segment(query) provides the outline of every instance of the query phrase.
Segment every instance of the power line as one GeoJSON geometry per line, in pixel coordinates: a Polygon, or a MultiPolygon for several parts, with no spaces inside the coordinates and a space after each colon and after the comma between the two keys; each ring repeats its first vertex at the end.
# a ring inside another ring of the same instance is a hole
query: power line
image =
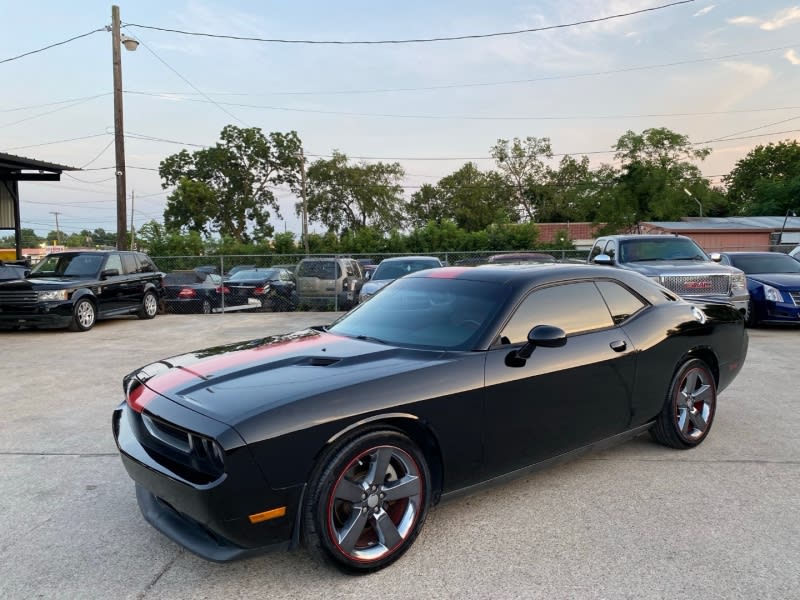
{"type": "Polygon", "coordinates": [[[79,167],[81,169],[87,167],[93,163],[101,157],[116,140],[112,138],[95,157],[79,167]]]}
{"type": "Polygon", "coordinates": [[[58,144],[94,138],[109,135],[108,133],[98,133],[100,134],[95,134],[70,138],[34,144],[19,146],[8,148],[5,150],[17,150],[58,144]]]}
{"type": "Polygon", "coordinates": [[[100,95],[91,96],[60,107],[58,108],[27,117],[8,123],[0,124],[0,128],[6,127],[29,121],[74,107],[83,104],[99,97],[107,95],[108,94],[98,94],[100,95]]]}
{"type": "MultiPolygon", "coordinates": [[[[738,109],[722,111],[624,114],[610,115],[539,115],[521,116],[441,115],[423,114],[377,113],[322,110],[240,103],[220,101],[213,104],[248,108],[342,116],[353,116],[432,120],[523,121],[534,121],[605,120],[705,116],[737,114],[786,110],[799,110],[798,106],[748,109],[738,109]]],[[[199,103],[208,103],[204,100],[191,98],[179,98],[146,92],[128,91],[124,93],[165,99],[199,103]]]]}
{"type": "Polygon", "coordinates": [[[198,93],[211,103],[215,105],[228,116],[234,119],[246,127],[249,125],[244,121],[226,109],[201,90],[164,60],[141,39],[141,37],[138,37],[138,41],[160,62],[198,93]]]}
{"type": "Polygon", "coordinates": [[[116,175],[100,180],[93,181],[80,179],[70,174],[70,173],[65,172],[61,173],[72,179],[81,183],[92,184],[101,184],[116,179],[116,175]]]}
{"type": "MultiPolygon", "coordinates": [[[[733,59],[788,50],[797,47],[792,45],[734,53],[718,56],[652,64],[600,71],[561,75],[544,76],[534,78],[485,82],[472,82],[410,87],[339,90],[299,91],[285,91],[269,92],[261,94],[239,93],[212,93],[211,95],[246,96],[263,96],[286,95],[290,96],[368,94],[423,91],[427,91],[526,84],[552,81],[576,79],[657,69],[733,59]]],[[[162,95],[171,96],[170,92],[166,92],[162,95]]],[[[160,94],[155,91],[151,94],[160,94]]]]}
{"type": "Polygon", "coordinates": [[[93,95],[56,101],[51,102],[4,109],[0,109],[0,113],[5,112],[14,112],[46,107],[51,106],[70,103],[78,101],[89,100],[99,97],[111,95],[113,92],[107,92],[93,95]]]}
{"type": "Polygon", "coordinates": [[[422,38],[375,40],[320,40],[269,38],[242,36],[197,32],[131,23],[125,23],[125,27],[133,27],[179,34],[183,35],[266,43],[327,45],[366,45],[423,43],[478,39],[509,36],[566,28],[602,22],[660,10],[675,6],[694,2],[694,0],[680,0],[668,4],[617,14],[567,23],[508,31],[478,34],[469,34],[454,36],[422,38]]]}
{"type": "Polygon", "coordinates": [[[55,47],[63,45],[82,38],[87,37],[96,33],[106,31],[105,26],[88,32],[59,42],[57,42],[41,48],[23,53],[12,57],[0,60],[0,64],[9,62],[20,59],[27,56],[42,52],[55,47]]]}

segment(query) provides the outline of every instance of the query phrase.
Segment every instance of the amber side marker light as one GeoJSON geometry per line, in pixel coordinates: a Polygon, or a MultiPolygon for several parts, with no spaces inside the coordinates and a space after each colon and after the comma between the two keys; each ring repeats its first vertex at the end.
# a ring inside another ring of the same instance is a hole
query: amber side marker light
{"type": "Polygon", "coordinates": [[[284,506],[267,511],[251,515],[248,517],[251,523],[254,524],[262,522],[268,520],[285,516],[286,512],[286,507],[284,506]]]}

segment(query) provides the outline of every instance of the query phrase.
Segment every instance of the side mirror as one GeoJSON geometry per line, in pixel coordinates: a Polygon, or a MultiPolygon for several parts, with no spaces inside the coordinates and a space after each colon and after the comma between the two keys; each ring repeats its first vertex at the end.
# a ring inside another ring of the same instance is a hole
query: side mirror
{"type": "Polygon", "coordinates": [[[106,279],[110,277],[119,276],[120,274],[118,269],[105,269],[107,270],[103,270],[100,274],[100,279],[102,280],[106,279]]]}
{"type": "Polygon", "coordinates": [[[601,265],[614,265],[614,259],[610,256],[606,254],[600,254],[593,259],[593,263],[601,265]]]}
{"type": "Polygon", "coordinates": [[[710,259],[713,261],[718,263],[721,262],[722,258],[721,254],[717,252],[715,252],[710,254],[710,259]]]}
{"type": "Polygon", "coordinates": [[[539,347],[554,348],[564,346],[567,341],[565,332],[560,328],[548,325],[538,325],[530,330],[527,343],[516,353],[518,357],[524,359],[529,359],[535,348],[539,347]]]}

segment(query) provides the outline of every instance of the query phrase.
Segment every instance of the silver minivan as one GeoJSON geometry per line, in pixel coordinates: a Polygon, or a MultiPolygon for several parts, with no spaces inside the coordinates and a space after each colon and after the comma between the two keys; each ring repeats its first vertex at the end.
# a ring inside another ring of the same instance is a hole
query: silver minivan
{"type": "Polygon", "coordinates": [[[305,258],[300,261],[295,272],[300,307],[308,307],[321,309],[348,310],[358,303],[358,298],[363,282],[363,273],[359,264],[356,260],[348,258],[305,258]]]}

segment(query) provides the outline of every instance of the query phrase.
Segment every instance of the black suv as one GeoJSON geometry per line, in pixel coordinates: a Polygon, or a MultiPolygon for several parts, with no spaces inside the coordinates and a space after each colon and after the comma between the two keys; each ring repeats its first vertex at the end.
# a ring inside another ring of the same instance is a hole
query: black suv
{"type": "Polygon", "coordinates": [[[114,251],[76,251],[50,254],[34,267],[26,280],[0,282],[0,325],[8,327],[68,327],[75,331],[86,331],[92,328],[97,319],[120,315],[135,314],[142,319],[151,319],[156,316],[162,293],[162,275],[148,256],[138,252],[114,251]]]}

